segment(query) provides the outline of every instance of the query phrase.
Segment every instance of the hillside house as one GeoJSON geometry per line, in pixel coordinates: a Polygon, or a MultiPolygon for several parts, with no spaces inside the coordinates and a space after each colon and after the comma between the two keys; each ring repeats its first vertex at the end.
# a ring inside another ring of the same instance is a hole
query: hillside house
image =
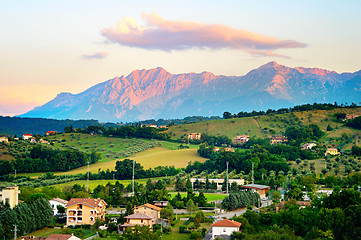
{"type": "Polygon", "coordinates": [[[237,136],[233,138],[233,143],[236,144],[243,144],[247,142],[248,140],[249,142],[250,137],[247,135],[239,135],[241,136],[237,136]]]}
{"type": "Polygon", "coordinates": [[[43,139],[41,139],[40,138],[39,143],[44,144],[51,144],[49,142],[43,139]]]}
{"type": "Polygon", "coordinates": [[[325,153],[324,156],[325,154],[325,156],[329,154],[333,156],[337,155],[341,155],[341,154],[338,150],[337,148],[328,148],[325,153]]]}
{"type": "Polygon", "coordinates": [[[13,208],[19,203],[18,196],[18,195],[20,192],[18,186],[11,186],[9,187],[3,188],[0,192],[0,203],[1,201],[4,205],[7,201],[12,209],[13,208]]]}
{"type": "Polygon", "coordinates": [[[229,239],[232,233],[235,232],[240,232],[241,230],[240,228],[242,225],[243,224],[232,220],[226,219],[223,220],[219,221],[211,225],[211,230],[212,234],[211,239],[221,238],[222,239],[229,239]]]}
{"type": "Polygon", "coordinates": [[[153,201],[153,205],[161,208],[168,206],[168,201],[153,201]]]}
{"type": "Polygon", "coordinates": [[[152,218],[152,224],[157,224],[159,223],[160,215],[161,208],[151,204],[147,203],[140,206],[135,206],[134,209],[134,213],[142,213],[152,218]]]}
{"type": "Polygon", "coordinates": [[[66,208],[67,220],[66,225],[73,225],[73,226],[77,225],[88,224],[93,225],[97,219],[104,221],[105,219],[106,207],[107,205],[105,201],[99,198],[95,199],[89,198],[71,198],[64,208],[66,208]]]}
{"type": "MultiPolygon", "coordinates": [[[[209,181],[210,183],[215,182],[217,185],[217,190],[221,191],[222,190],[222,186],[224,181],[224,179],[209,179],[209,181]]],[[[197,180],[201,183],[199,184],[205,185],[206,181],[206,179],[204,178],[190,178],[190,180],[192,184],[192,188],[194,189],[194,185],[197,180]]],[[[236,185],[244,185],[244,179],[229,179],[229,184],[232,184],[234,182],[238,184],[236,185]]]]}
{"type": "Polygon", "coordinates": [[[261,185],[257,184],[250,184],[246,185],[243,185],[242,188],[244,188],[256,191],[260,196],[261,200],[262,199],[266,197],[266,193],[270,190],[270,186],[261,185]]]}
{"type": "Polygon", "coordinates": [[[359,115],[349,114],[347,115],[346,116],[345,120],[351,120],[355,118],[359,117],[359,115]]]}
{"type": "Polygon", "coordinates": [[[46,240],[80,240],[82,239],[75,236],[73,234],[69,235],[71,234],[51,234],[50,236],[45,239],[46,240]]]}
{"type": "Polygon", "coordinates": [[[0,142],[8,143],[9,141],[8,142],[8,137],[6,137],[2,136],[1,138],[0,136],[0,142]]]}
{"type": "Polygon", "coordinates": [[[36,143],[36,138],[34,137],[33,136],[30,140],[31,143],[36,143]]]}
{"type": "Polygon", "coordinates": [[[277,136],[272,136],[270,139],[272,145],[278,143],[283,143],[288,141],[287,137],[279,135],[275,135],[277,136]]]}
{"type": "Polygon", "coordinates": [[[68,201],[63,199],[57,198],[53,198],[55,199],[49,200],[50,205],[51,205],[53,210],[53,214],[56,215],[58,214],[58,210],[57,206],[59,205],[65,208],[66,204],[67,206],[68,201]]]}
{"type": "Polygon", "coordinates": [[[191,140],[200,140],[201,138],[201,133],[189,133],[188,135],[188,139],[191,140]]]}
{"type": "Polygon", "coordinates": [[[126,222],[124,224],[120,225],[118,225],[118,231],[124,231],[125,229],[130,227],[131,228],[135,227],[136,225],[143,226],[148,226],[152,229],[153,225],[152,217],[151,217],[139,212],[138,212],[131,215],[124,217],[126,220],[126,222]]]}
{"type": "Polygon", "coordinates": [[[22,136],[23,140],[28,140],[32,138],[32,134],[23,134],[22,136]]]}
{"type": "Polygon", "coordinates": [[[58,132],[56,131],[47,131],[46,134],[47,136],[52,135],[54,135],[58,132]]]}
{"type": "Polygon", "coordinates": [[[314,143],[308,143],[303,145],[302,146],[302,150],[307,150],[311,149],[317,145],[314,143]]]}

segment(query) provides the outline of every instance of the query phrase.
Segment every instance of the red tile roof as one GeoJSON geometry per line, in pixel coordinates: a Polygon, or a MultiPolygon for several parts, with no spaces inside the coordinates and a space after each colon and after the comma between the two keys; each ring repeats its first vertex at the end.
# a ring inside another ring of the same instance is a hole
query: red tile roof
{"type": "Polygon", "coordinates": [[[50,236],[45,239],[48,240],[66,240],[72,237],[74,235],[66,234],[51,234],[50,236]]]}
{"type": "Polygon", "coordinates": [[[95,208],[98,206],[101,201],[103,201],[105,204],[106,205],[105,201],[99,198],[95,199],[91,198],[74,198],[70,199],[68,203],[67,203],[65,207],[73,206],[74,205],[81,204],[86,205],[90,207],[95,208]]]}
{"type": "Polygon", "coordinates": [[[152,218],[142,213],[134,213],[134,214],[124,217],[126,219],[152,219],[152,218]]]}
{"type": "Polygon", "coordinates": [[[221,221],[219,221],[211,225],[211,227],[239,227],[243,224],[232,220],[225,219],[221,221]]]}
{"type": "Polygon", "coordinates": [[[160,211],[162,208],[156,206],[152,204],[147,203],[145,204],[144,204],[140,206],[136,207],[138,208],[142,207],[146,207],[150,208],[154,210],[160,211]]]}

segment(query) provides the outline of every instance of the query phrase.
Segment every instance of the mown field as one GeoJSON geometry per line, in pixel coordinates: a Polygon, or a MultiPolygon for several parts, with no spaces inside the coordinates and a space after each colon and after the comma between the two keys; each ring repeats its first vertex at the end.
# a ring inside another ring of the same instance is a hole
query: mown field
{"type": "MultiPolygon", "coordinates": [[[[205,197],[206,197],[208,202],[212,202],[216,200],[222,200],[228,195],[226,194],[209,193],[204,193],[205,197]]],[[[170,192],[171,198],[172,198],[179,193],[177,192],[170,192]]],[[[180,194],[182,197],[182,198],[187,196],[187,193],[185,192],[180,192],[180,194]]]]}
{"type": "Polygon", "coordinates": [[[216,136],[219,135],[223,135],[227,136],[231,138],[235,137],[236,135],[247,134],[253,137],[261,137],[263,136],[259,126],[257,122],[254,118],[236,118],[234,119],[218,120],[214,120],[189,124],[174,126],[170,127],[167,131],[172,137],[176,139],[182,136],[186,136],[190,133],[198,132],[201,133],[205,133],[216,136]]]}
{"type": "MultiPolygon", "coordinates": [[[[92,191],[93,191],[93,189],[99,185],[103,185],[104,186],[109,182],[113,184],[117,181],[125,186],[126,186],[132,183],[132,180],[93,180],[89,180],[89,190],[92,191]]],[[[70,186],[71,187],[76,184],[78,184],[82,186],[84,185],[86,187],[87,185],[87,181],[85,180],[77,180],[71,182],[53,185],[51,186],[62,188],[70,186]]],[[[135,179],[135,182],[145,185],[148,179],[135,179]]]]}

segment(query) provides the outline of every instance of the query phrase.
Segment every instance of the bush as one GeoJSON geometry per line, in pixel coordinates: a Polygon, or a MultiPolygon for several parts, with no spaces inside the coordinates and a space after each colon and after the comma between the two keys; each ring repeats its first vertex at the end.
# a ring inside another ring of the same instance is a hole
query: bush
{"type": "Polygon", "coordinates": [[[193,231],[192,233],[191,231],[190,238],[190,239],[194,239],[199,240],[197,239],[202,239],[202,232],[197,231],[193,231]]]}
{"type": "Polygon", "coordinates": [[[183,225],[180,225],[179,228],[179,233],[185,233],[186,229],[187,231],[187,226],[183,225]]]}

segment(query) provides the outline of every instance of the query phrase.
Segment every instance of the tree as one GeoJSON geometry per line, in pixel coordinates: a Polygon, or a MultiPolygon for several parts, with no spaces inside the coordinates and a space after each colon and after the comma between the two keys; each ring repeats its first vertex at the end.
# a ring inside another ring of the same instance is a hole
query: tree
{"type": "Polygon", "coordinates": [[[189,199],[187,203],[186,202],[187,211],[192,214],[194,212],[198,211],[198,208],[194,203],[192,199],[189,199]]]}
{"type": "Polygon", "coordinates": [[[173,209],[169,203],[167,206],[167,207],[161,209],[160,213],[160,217],[164,219],[167,219],[169,224],[171,225],[173,223],[174,217],[173,209]]]}
{"type": "Polygon", "coordinates": [[[278,191],[272,191],[271,195],[270,196],[273,203],[277,203],[280,202],[280,201],[282,197],[280,192],[278,191]]]}
{"type": "Polygon", "coordinates": [[[188,192],[192,192],[193,191],[192,186],[192,184],[189,178],[188,178],[186,182],[186,189],[188,192]]]}
{"type": "Polygon", "coordinates": [[[64,214],[65,212],[65,207],[64,207],[61,205],[57,205],[57,209],[59,214],[64,214]]]}
{"type": "Polygon", "coordinates": [[[211,187],[211,185],[209,181],[209,177],[207,173],[206,177],[205,186],[204,188],[207,192],[211,187]]]}
{"type": "Polygon", "coordinates": [[[328,131],[332,131],[333,129],[330,125],[329,123],[326,129],[328,131]]]}
{"type": "Polygon", "coordinates": [[[197,202],[199,207],[205,207],[207,203],[207,199],[203,193],[204,192],[200,192],[197,198],[197,202]]]}

